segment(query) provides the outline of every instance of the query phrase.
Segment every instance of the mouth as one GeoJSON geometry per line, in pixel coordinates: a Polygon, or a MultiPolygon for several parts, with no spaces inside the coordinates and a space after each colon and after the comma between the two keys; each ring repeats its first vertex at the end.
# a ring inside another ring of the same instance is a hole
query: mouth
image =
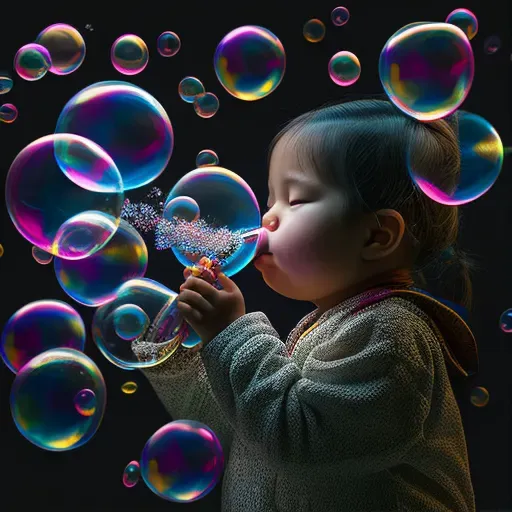
{"type": "Polygon", "coordinates": [[[273,254],[269,252],[262,252],[257,255],[257,256],[253,261],[254,265],[258,268],[258,265],[272,264],[273,256],[273,254]]]}

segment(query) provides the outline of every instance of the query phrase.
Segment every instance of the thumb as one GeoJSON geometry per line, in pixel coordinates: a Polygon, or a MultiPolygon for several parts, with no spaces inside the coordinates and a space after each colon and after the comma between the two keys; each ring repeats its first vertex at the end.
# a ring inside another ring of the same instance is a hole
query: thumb
{"type": "Polygon", "coordinates": [[[235,283],[228,277],[222,272],[218,274],[217,278],[223,289],[228,292],[234,291],[237,287],[235,283]]]}

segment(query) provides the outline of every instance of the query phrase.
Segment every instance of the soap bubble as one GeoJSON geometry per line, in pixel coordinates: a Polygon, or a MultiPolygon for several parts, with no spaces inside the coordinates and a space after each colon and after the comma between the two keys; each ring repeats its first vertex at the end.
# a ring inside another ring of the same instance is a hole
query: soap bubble
{"type": "Polygon", "coordinates": [[[158,496],[172,502],[187,503],[199,500],[205,496],[213,489],[220,479],[224,468],[224,457],[222,447],[215,433],[205,424],[191,420],[177,420],[169,423],[158,430],[149,438],[143,450],[141,458],[141,474],[147,486],[158,496]]]}
{"type": "Polygon", "coordinates": [[[209,166],[218,166],[219,162],[218,155],[212,150],[206,149],[199,152],[196,158],[196,168],[202,167],[209,166]]]}
{"type": "Polygon", "coordinates": [[[59,117],[56,129],[56,133],[73,133],[87,138],[101,146],[115,162],[121,174],[125,190],[133,189],[146,185],[155,179],[165,170],[172,154],[174,141],[173,129],[167,113],[159,102],[143,89],[126,82],[107,81],[94,84],[77,93],[65,106],[59,117]]]}
{"type": "Polygon", "coordinates": [[[121,390],[123,393],[128,395],[133,394],[137,391],[138,387],[137,383],[133,381],[127,381],[122,385],[121,390]]]}
{"type": "Polygon", "coordinates": [[[32,255],[35,261],[40,264],[42,265],[46,265],[50,263],[53,259],[53,255],[33,245],[32,250],[32,255]]]}
{"type": "Polygon", "coordinates": [[[75,408],[80,415],[88,417],[91,416],[95,413],[96,409],[96,395],[92,390],[88,389],[84,389],[79,391],[74,399],[75,408]]]}
{"type": "Polygon", "coordinates": [[[334,25],[339,27],[344,25],[348,22],[350,17],[349,10],[345,7],[340,6],[333,9],[331,13],[331,20],[334,25]]]}
{"type": "Polygon", "coordinates": [[[113,313],[114,317],[113,319],[115,332],[116,332],[117,336],[124,340],[131,341],[141,337],[149,326],[149,319],[145,312],[139,306],[132,304],[124,304],[116,309],[113,313]]]}
{"type": "Polygon", "coordinates": [[[10,103],[7,103],[0,106],[0,121],[8,124],[12,123],[17,119],[18,115],[18,110],[16,106],[10,103]]]}
{"type": "Polygon", "coordinates": [[[119,37],[113,44],[111,50],[111,62],[116,70],[125,75],[135,75],[142,72],[147,66],[149,59],[149,52],[146,44],[139,36],[132,34],[126,34],[119,37]]]}
{"type": "Polygon", "coordinates": [[[35,81],[40,79],[45,75],[52,65],[51,57],[49,51],[44,47],[39,44],[32,43],[21,47],[17,52],[14,59],[14,68],[20,77],[28,81],[35,81]]]}
{"type": "Polygon", "coordinates": [[[27,146],[17,155],[8,172],[5,189],[7,207],[12,221],[20,234],[35,246],[54,255],[68,259],[80,259],[92,254],[106,244],[114,234],[119,224],[124,195],[121,176],[112,158],[97,144],[80,136],[67,134],[55,134],[40,138],[27,146]]]}
{"type": "Polygon", "coordinates": [[[487,389],[483,387],[475,387],[471,392],[470,400],[473,405],[477,407],[484,407],[488,404],[489,400],[489,393],[487,389]]]}
{"type": "Polygon", "coordinates": [[[176,55],[179,51],[181,47],[181,42],[179,36],[175,33],[171,31],[165,31],[158,37],[157,42],[157,49],[160,55],[164,57],[170,57],[176,55]]]}
{"type": "Polygon", "coordinates": [[[141,472],[139,462],[134,460],[129,463],[124,470],[123,475],[123,484],[128,488],[134,487],[139,481],[141,472]]]}
{"type": "Polygon", "coordinates": [[[55,258],[54,268],[57,279],[63,290],[73,299],[79,303],[88,306],[98,306],[113,299],[119,286],[128,280],[144,276],[147,268],[148,258],[148,253],[146,245],[140,234],[127,222],[121,219],[119,226],[113,237],[98,251],[86,258],[77,260],[70,260],[55,258]]]}
{"type": "Polygon", "coordinates": [[[508,333],[512,333],[512,308],[505,311],[504,311],[500,317],[500,327],[503,332],[508,333]]]}
{"type": "Polygon", "coordinates": [[[318,19],[311,19],[304,24],[303,30],[303,34],[305,38],[308,42],[315,43],[322,41],[324,39],[326,31],[326,27],[322,21],[318,19]]]}
{"type": "Polygon", "coordinates": [[[461,29],[465,33],[469,40],[474,38],[478,31],[478,21],[474,13],[464,8],[459,8],[451,12],[446,18],[446,22],[454,25],[461,29]]]}
{"type": "Polygon", "coordinates": [[[217,112],[219,108],[219,102],[218,97],[214,94],[210,92],[206,92],[196,96],[194,102],[194,109],[197,115],[202,118],[210,118],[214,116],[217,112]]]}
{"type": "Polygon", "coordinates": [[[36,42],[44,47],[48,50],[51,57],[51,66],[49,71],[57,75],[67,75],[77,70],[81,65],[85,59],[86,49],[85,42],[80,32],[68,24],[58,23],[45,28],[37,37],[36,42]]]}
{"type": "Polygon", "coordinates": [[[10,403],[13,419],[20,433],[29,441],[40,448],[51,451],[62,451],[74,449],[87,443],[97,431],[104,414],[106,399],[106,388],[102,374],[94,362],[84,354],[76,350],[68,348],[55,348],[42,353],[33,358],[18,372],[11,389],[10,403]],[[75,399],[78,393],[85,389],[92,391],[96,398],[95,412],[88,417],[78,412],[75,405],[75,399]]]}
{"type": "Polygon", "coordinates": [[[216,49],[214,57],[214,67],[218,80],[228,93],[241,100],[252,101],[266,97],[276,89],[283,79],[286,66],[286,59],[284,47],[276,35],[262,27],[250,25],[240,27],[230,32],[221,40],[216,49]]]}
{"type": "Polygon", "coordinates": [[[4,362],[11,371],[16,373],[33,358],[45,351],[59,347],[74,349],[80,351],[84,350],[86,336],[84,323],[77,311],[69,305],[64,302],[56,300],[39,300],[25,305],[13,314],[5,325],[2,334],[0,346],[0,354],[4,362]]]}
{"type": "Polygon", "coordinates": [[[357,56],[350,52],[346,51],[340,51],[331,57],[328,66],[329,75],[335,84],[342,86],[347,86],[351,85],[357,81],[361,72],[361,67],[357,56]]]}
{"type": "Polygon", "coordinates": [[[459,205],[468,203],[478,198],[488,191],[497,180],[502,168],[504,153],[502,141],[493,126],[483,118],[475,114],[463,111],[458,111],[458,134],[461,159],[460,168],[460,174],[457,178],[456,183],[447,182],[446,176],[439,174],[438,170],[427,166],[411,152],[408,156],[409,170],[412,179],[427,196],[436,202],[447,205],[459,205]]]}
{"type": "Polygon", "coordinates": [[[174,218],[181,219],[190,223],[195,221],[199,218],[200,212],[199,206],[195,200],[186,196],[179,196],[172,199],[164,205],[163,218],[170,221],[174,218]]]}
{"type": "Polygon", "coordinates": [[[500,49],[501,45],[501,41],[499,37],[495,35],[494,35],[487,37],[484,42],[484,50],[486,54],[491,55],[495,53],[500,49]]]}
{"type": "Polygon", "coordinates": [[[195,77],[187,76],[181,80],[178,87],[178,91],[180,96],[182,100],[188,103],[194,103],[196,96],[205,92],[204,86],[200,80],[195,77]]]}
{"type": "Polygon", "coordinates": [[[8,93],[12,89],[13,85],[13,81],[11,77],[6,73],[4,72],[0,72],[0,95],[8,93]]]}
{"type": "Polygon", "coordinates": [[[394,104],[405,113],[421,121],[430,121],[442,118],[452,113],[461,105],[468,95],[474,77],[474,58],[470,43],[464,33],[457,27],[451,24],[426,22],[407,25],[398,31],[387,41],[380,55],[379,66],[380,79],[387,95],[394,104]]]}
{"type": "Polygon", "coordinates": [[[4,253],[4,248],[2,244],[0,244],[0,257],[2,257],[4,253]]]}

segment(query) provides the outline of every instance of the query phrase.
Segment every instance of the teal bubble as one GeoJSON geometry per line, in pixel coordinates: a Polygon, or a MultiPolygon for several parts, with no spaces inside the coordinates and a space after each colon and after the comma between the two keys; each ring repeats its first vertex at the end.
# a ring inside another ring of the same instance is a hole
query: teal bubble
{"type": "Polygon", "coordinates": [[[194,100],[194,109],[197,115],[202,118],[210,118],[214,116],[217,112],[219,108],[219,101],[218,97],[214,94],[210,92],[208,92],[197,95],[194,100]]]}
{"type": "Polygon", "coordinates": [[[358,57],[349,51],[341,51],[332,56],[328,64],[328,68],[329,76],[335,84],[342,86],[350,86],[358,80],[361,73],[361,66],[358,57]]]}
{"type": "Polygon", "coordinates": [[[199,152],[196,158],[196,168],[202,167],[209,166],[218,166],[219,162],[218,155],[212,150],[206,149],[199,152]]]}
{"type": "Polygon", "coordinates": [[[139,482],[140,478],[141,471],[139,461],[132,461],[125,467],[122,480],[125,487],[129,488],[133,487],[139,482]]]}
{"type": "Polygon", "coordinates": [[[21,47],[17,52],[14,59],[14,68],[18,75],[25,80],[30,81],[35,81],[41,79],[48,71],[51,67],[52,63],[49,51],[43,46],[39,44],[32,43],[21,47]]]}
{"type": "Polygon", "coordinates": [[[149,319],[143,309],[136,305],[132,304],[124,304],[116,309],[113,313],[114,317],[113,321],[116,334],[123,340],[132,341],[142,336],[149,326],[149,319]]]}
{"type": "Polygon", "coordinates": [[[188,103],[194,103],[195,97],[205,92],[204,86],[200,80],[195,77],[187,76],[181,80],[178,87],[178,91],[180,96],[182,100],[188,103]]]}
{"type": "Polygon", "coordinates": [[[447,17],[445,22],[455,25],[459,28],[465,33],[469,40],[474,38],[478,31],[478,21],[474,13],[464,8],[459,8],[451,12],[447,17]]]}

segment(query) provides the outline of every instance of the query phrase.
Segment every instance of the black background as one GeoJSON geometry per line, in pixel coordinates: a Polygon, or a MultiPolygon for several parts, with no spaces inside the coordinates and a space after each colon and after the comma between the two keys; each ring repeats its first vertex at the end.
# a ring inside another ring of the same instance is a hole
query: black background
{"type": "MultiPolygon", "coordinates": [[[[0,6],[0,69],[12,70],[12,60],[18,48],[35,40],[38,33],[51,23],[63,22],[75,26],[85,38],[88,53],[82,66],[68,77],[49,74],[39,81],[26,82],[13,73],[14,89],[0,100],[17,105],[20,117],[11,125],[0,123],[0,172],[4,177],[17,153],[32,141],[53,132],[61,108],[79,90],[101,80],[126,80],[142,87],[162,103],[172,121],[175,133],[175,148],[168,168],[157,180],[140,190],[127,192],[127,197],[137,200],[156,185],[167,192],[178,179],[195,167],[196,153],[210,147],[218,153],[221,165],[241,175],[252,187],[263,209],[267,196],[266,147],[280,126],[288,119],[325,102],[352,95],[383,92],[378,76],[378,56],[387,39],[402,26],[415,21],[443,21],[454,8],[464,7],[474,11],[479,19],[479,33],[472,41],[477,69],[471,92],[463,107],[488,119],[499,132],[505,145],[512,146],[510,95],[512,89],[510,31],[512,21],[505,2],[450,1],[418,2],[381,1],[345,2],[352,16],[345,27],[333,27],[329,12],[339,4],[333,1],[297,2],[191,2],[139,3],[130,8],[127,2],[110,4],[95,12],[88,2],[31,8],[24,1],[0,6]],[[243,102],[229,95],[218,82],[212,64],[214,49],[225,34],[244,24],[262,25],[279,36],[287,52],[287,70],[283,81],[273,94],[257,102],[243,102]],[[145,39],[150,51],[150,63],[141,74],[129,77],[119,74],[110,63],[110,46],[123,33],[134,33],[145,39]],[[221,99],[219,112],[211,119],[202,119],[177,95],[178,82],[186,75],[196,76],[221,99]],[[335,51],[350,50],[359,57],[363,70],[359,82],[348,88],[339,88],[328,77],[326,64],[335,51]],[[177,32],[183,45],[176,57],[162,58],[156,51],[156,37],[166,29],[177,32]],[[303,23],[314,17],[322,19],[327,27],[326,39],[315,45],[302,38],[303,23]],[[486,55],[483,48],[486,36],[499,35],[503,45],[495,55],[486,55]]],[[[120,478],[127,462],[139,458],[143,446],[152,433],[171,420],[141,373],[124,371],[110,364],[97,350],[88,333],[86,353],[96,361],[104,375],[108,390],[108,405],[102,425],[90,442],[75,451],[56,453],[39,450],[20,435],[12,421],[9,408],[9,390],[15,375],[0,364],[0,440],[2,467],[0,509],[9,512],[15,510],[152,511],[178,509],[194,511],[220,510],[220,483],[206,498],[191,504],[175,504],[159,499],[141,482],[133,489],[125,489],[120,478]],[[121,383],[133,379],[140,385],[131,397],[120,392],[121,383]]],[[[476,254],[482,267],[474,277],[475,305],[469,322],[479,343],[481,370],[458,396],[465,426],[478,510],[512,509],[512,482],[511,459],[512,338],[498,329],[499,313],[512,306],[511,249],[511,169],[510,156],[495,187],[475,202],[464,207],[461,245],[476,254]],[[489,406],[479,409],[469,404],[470,387],[485,386],[490,392],[489,406]]],[[[1,288],[0,327],[21,306],[39,299],[59,299],[74,305],[89,327],[94,310],[75,303],[59,287],[52,266],[39,266],[31,256],[31,245],[20,236],[9,219],[2,192],[0,240],[6,252],[0,260],[1,288]]],[[[247,311],[264,310],[283,338],[313,306],[283,298],[267,288],[260,275],[251,265],[234,277],[245,295],[247,311]]],[[[170,251],[159,252],[149,245],[150,253],[147,275],[176,291],[182,279],[182,269],[170,251]]]]}

